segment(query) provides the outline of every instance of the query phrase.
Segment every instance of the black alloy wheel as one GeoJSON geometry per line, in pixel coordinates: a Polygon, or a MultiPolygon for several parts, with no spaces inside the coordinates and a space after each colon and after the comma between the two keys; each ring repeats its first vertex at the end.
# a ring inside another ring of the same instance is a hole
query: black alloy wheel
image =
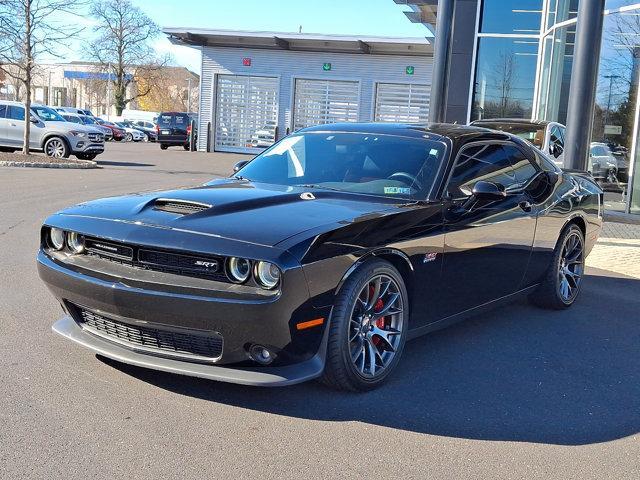
{"type": "Polygon", "coordinates": [[[408,295],[402,276],[390,263],[377,259],[366,262],[348,278],[338,294],[332,313],[329,334],[326,366],[323,378],[324,383],[341,390],[362,391],[374,388],[381,385],[398,363],[404,346],[408,324],[409,306],[408,295]]]}

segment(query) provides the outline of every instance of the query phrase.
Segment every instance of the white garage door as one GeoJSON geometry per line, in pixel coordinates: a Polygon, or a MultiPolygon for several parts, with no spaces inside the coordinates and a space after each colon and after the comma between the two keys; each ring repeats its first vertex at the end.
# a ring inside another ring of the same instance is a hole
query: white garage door
{"type": "Polygon", "coordinates": [[[216,112],[215,151],[250,153],[258,153],[275,142],[278,111],[278,79],[273,77],[218,75],[216,91],[216,112]]]}
{"type": "Polygon", "coordinates": [[[424,123],[428,121],[430,90],[429,85],[419,84],[407,84],[377,83],[376,88],[375,117],[375,122],[393,122],[424,123]]]}
{"type": "Polygon", "coordinates": [[[328,123],[347,122],[358,122],[359,100],[359,82],[327,80],[296,79],[295,83],[293,124],[295,130],[310,126],[328,123]]]}

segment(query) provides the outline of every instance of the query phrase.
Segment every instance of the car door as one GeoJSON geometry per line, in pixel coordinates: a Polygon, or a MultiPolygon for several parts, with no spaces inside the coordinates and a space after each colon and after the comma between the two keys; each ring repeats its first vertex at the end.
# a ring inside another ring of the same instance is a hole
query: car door
{"type": "Polygon", "coordinates": [[[445,242],[443,268],[443,277],[449,316],[508,295],[518,290],[526,271],[535,232],[536,212],[522,188],[522,183],[518,178],[513,162],[523,156],[516,144],[491,141],[471,144],[459,151],[445,189],[444,200],[445,242]],[[481,181],[497,183],[507,194],[499,200],[478,200],[473,193],[474,185],[481,181]]]}
{"type": "Polygon", "coordinates": [[[24,138],[25,115],[24,114],[25,111],[23,106],[15,105],[9,105],[6,118],[7,118],[7,137],[9,146],[22,147],[24,138]]]}
{"type": "Polygon", "coordinates": [[[7,131],[7,127],[8,121],[6,118],[7,109],[8,109],[6,104],[0,104],[0,145],[8,145],[7,131]]]}

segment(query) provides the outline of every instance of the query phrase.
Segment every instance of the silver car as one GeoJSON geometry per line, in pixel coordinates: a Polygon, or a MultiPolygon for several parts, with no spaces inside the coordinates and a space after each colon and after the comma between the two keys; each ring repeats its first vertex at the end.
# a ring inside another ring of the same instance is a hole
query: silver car
{"type": "MultiPolygon", "coordinates": [[[[50,157],[66,158],[70,155],[75,155],[78,159],[91,160],[104,151],[104,135],[94,128],[69,122],[62,118],[58,112],[46,106],[35,104],[31,106],[30,118],[31,126],[29,143],[32,150],[40,150],[50,157]]],[[[23,145],[25,122],[25,110],[22,102],[0,101],[0,147],[12,150],[21,149],[23,145]]]]}

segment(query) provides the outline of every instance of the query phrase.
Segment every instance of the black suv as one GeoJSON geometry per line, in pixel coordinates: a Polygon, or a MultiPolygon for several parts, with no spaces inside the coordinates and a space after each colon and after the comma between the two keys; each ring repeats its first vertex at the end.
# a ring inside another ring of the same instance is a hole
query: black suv
{"type": "Polygon", "coordinates": [[[189,140],[192,133],[194,134],[194,141],[196,133],[191,131],[191,122],[192,118],[188,113],[180,112],[163,112],[158,117],[156,129],[157,131],[157,141],[160,145],[161,149],[165,150],[170,146],[183,146],[184,150],[189,150],[189,140]]]}

